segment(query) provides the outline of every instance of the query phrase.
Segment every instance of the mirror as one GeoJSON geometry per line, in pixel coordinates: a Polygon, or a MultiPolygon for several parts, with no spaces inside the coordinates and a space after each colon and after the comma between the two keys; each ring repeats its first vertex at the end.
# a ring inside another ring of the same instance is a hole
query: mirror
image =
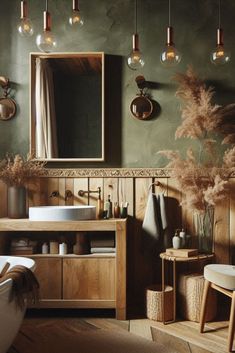
{"type": "Polygon", "coordinates": [[[142,120],[148,119],[151,117],[153,110],[153,105],[150,99],[146,96],[141,93],[140,95],[132,100],[130,107],[131,112],[135,118],[142,120]]]}
{"type": "Polygon", "coordinates": [[[57,53],[51,54],[31,53],[31,134],[30,138],[31,148],[31,153],[38,159],[44,159],[48,161],[104,161],[104,53],[57,53]]]}
{"type": "Polygon", "coordinates": [[[16,113],[16,104],[14,100],[12,98],[8,97],[10,90],[10,82],[8,78],[1,76],[0,77],[0,84],[4,91],[3,95],[4,96],[0,97],[0,120],[6,121],[14,117],[16,113]]]}

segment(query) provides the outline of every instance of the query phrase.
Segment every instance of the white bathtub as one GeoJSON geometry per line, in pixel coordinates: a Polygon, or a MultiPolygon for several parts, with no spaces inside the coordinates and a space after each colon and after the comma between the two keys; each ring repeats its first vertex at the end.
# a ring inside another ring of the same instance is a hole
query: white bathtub
{"type": "MultiPolygon", "coordinates": [[[[8,349],[11,345],[20,327],[25,313],[25,309],[23,310],[17,309],[14,302],[9,303],[8,300],[13,280],[9,279],[4,282],[0,284],[0,353],[6,353],[8,349]]],[[[35,262],[31,259],[22,257],[4,256],[0,256],[0,272],[1,272],[6,262],[10,263],[10,269],[16,265],[22,265],[34,271],[35,266],[35,262]]]]}

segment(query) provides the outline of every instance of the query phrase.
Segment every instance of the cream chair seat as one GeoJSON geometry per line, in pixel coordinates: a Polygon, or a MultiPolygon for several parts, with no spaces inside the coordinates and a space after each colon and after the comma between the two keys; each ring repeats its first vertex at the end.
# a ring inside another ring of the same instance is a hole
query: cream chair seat
{"type": "Polygon", "coordinates": [[[233,341],[235,328],[235,266],[229,265],[215,264],[211,264],[204,267],[204,272],[205,282],[202,303],[201,311],[200,316],[200,332],[203,333],[207,306],[209,305],[208,300],[208,295],[210,288],[212,288],[228,296],[232,299],[230,313],[229,327],[228,342],[228,351],[232,352],[233,341]]]}

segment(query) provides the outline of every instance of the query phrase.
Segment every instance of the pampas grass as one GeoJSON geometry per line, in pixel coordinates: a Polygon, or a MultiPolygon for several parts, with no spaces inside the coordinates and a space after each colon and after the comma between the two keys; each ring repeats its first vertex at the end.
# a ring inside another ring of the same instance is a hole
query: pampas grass
{"type": "Polygon", "coordinates": [[[175,133],[175,139],[188,138],[198,140],[199,144],[199,149],[195,152],[192,148],[188,148],[185,159],[182,157],[179,151],[168,150],[159,152],[167,157],[170,161],[167,166],[172,169],[172,176],[176,179],[178,186],[183,193],[184,197],[182,203],[189,208],[200,212],[204,212],[208,206],[213,206],[225,199],[228,193],[228,189],[227,184],[230,177],[235,171],[235,139],[235,126],[233,122],[235,115],[235,103],[222,107],[212,102],[215,93],[212,87],[206,87],[205,83],[198,78],[193,69],[189,67],[185,74],[179,73],[173,78],[179,85],[175,95],[182,100],[182,121],[175,133]],[[221,159],[216,152],[219,146],[230,143],[232,146],[226,150],[221,159]],[[221,142],[218,141],[218,133],[223,137],[221,142]]]}
{"type": "Polygon", "coordinates": [[[41,176],[44,170],[45,162],[33,160],[33,158],[29,156],[25,159],[21,155],[17,154],[15,156],[7,154],[5,158],[0,161],[0,179],[8,186],[15,186],[19,187],[27,185],[30,178],[37,177],[41,176]]]}

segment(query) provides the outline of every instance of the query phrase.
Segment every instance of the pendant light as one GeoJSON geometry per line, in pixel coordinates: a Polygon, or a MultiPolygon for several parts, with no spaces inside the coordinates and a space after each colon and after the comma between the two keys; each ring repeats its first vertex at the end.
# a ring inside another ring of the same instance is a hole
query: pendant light
{"type": "Polygon", "coordinates": [[[21,13],[20,22],[18,26],[18,31],[20,34],[21,35],[25,37],[32,36],[33,34],[33,26],[31,21],[28,17],[28,10],[27,1],[25,0],[23,1],[21,1],[21,13]]]}
{"type": "Polygon", "coordinates": [[[219,14],[218,19],[219,25],[217,29],[217,39],[216,48],[211,52],[210,59],[213,64],[218,65],[223,65],[229,62],[230,60],[231,55],[230,54],[227,50],[226,52],[225,49],[223,41],[223,30],[221,27],[221,0],[219,0],[219,14]]]}
{"type": "Polygon", "coordinates": [[[72,11],[71,15],[69,19],[69,24],[73,27],[79,27],[83,26],[84,22],[84,21],[81,15],[81,12],[80,12],[78,0],[73,0],[72,3],[72,11]]]}
{"type": "Polygon", "coordinates": [[[43,13],[43,33],[39,34],[36,39],[36,42],[38,49],[44,52],[49,52],[54,51],[52,50],[56,48],[57,42],[56,44],[56,39],[54,35],[51,30],[51,16],[48,10],[48,0],[46,0],[46,9],[43,13]]]}
{"type": "Polygon", "coordinates": [[[132,50],[130,54],[128,55],[127,59],[127,63],[130,69],[134,70],[141,69],[144,65],[145,63],[141,51],[140,53],[139,44],[139,36],[137,30],[137,15],[138,17],[137,8],[137,0],[135,0],[135,32],[132,37],[132,50]]]}
{"type": "Polygon", "coordinates": [[[175,47],[173,40],[173,29],[171,26],[171,0],[168,0],[168,18],[167,37],[166,47],[165,50],[161,53],[160,58],[160,60],[163,66],[168,67],[173,67],[177,65],[178,65],[181,60],[181,55],[175,47]]]}

